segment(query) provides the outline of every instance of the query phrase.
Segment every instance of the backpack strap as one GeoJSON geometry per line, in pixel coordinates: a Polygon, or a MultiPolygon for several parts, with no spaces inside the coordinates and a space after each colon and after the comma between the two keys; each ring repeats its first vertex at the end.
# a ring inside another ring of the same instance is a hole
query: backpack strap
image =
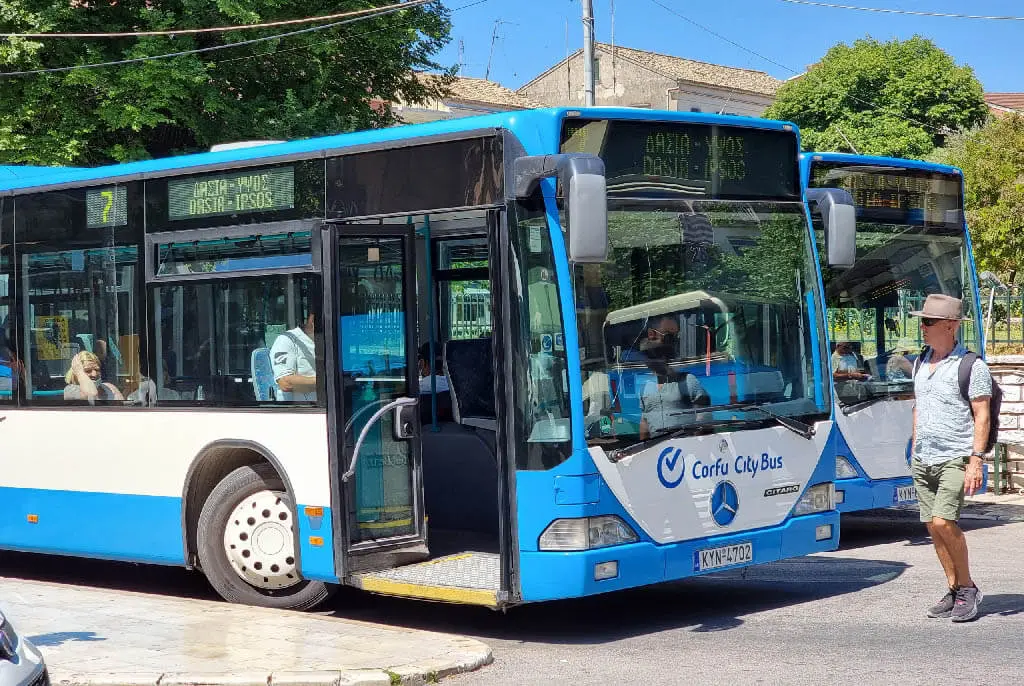
{"type": "Polygon", "coordinates": [[[282,334],[293,342],[297,348],[307,360],[314,369],[316,368],[316,359],[314,353],[294,334],[290,331],[286,331],[282,334]]]}
{"type": "Polygon", "coordinates": [[[962,358],[959,365],[958,374],[958,382],[961,397],[970,405],[969,390],[972,372],[974,363],[979,357],[978,353],[971,351],[967,351],[962,358]]]}

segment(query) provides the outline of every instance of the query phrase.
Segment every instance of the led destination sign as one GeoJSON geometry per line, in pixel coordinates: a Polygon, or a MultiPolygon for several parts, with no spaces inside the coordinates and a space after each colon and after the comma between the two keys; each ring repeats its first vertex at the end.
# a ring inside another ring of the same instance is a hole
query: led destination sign
{"type": "Polygon", "coordinates": [[[853,196],[859,220],[871,222],[913,225],[948,226],[953,229],[960,225],[962,204],[961,179],[956,175],[914,170],[898,170],[877,166],[827,162],[814,162],[811,173],[811,187],[843,188],[853,196]]]}
{"type": "Polygon", "coordinates": [[[223,215],[231,215],[291,209],[295,207],[294,168],[290,166],[266,170],[223,173],[168,180],[168,215],[170,220],[181,220],[223,215]]]}
{"type": "Polygon", "coordinates": [[[797,174],[797,144],[793,131],[757,129],[739,126],[682,122],[656,122],[613,120],[568,120],[563,130],[562,152],[585,152],[600,155],[605,162],[609,195],[679,195],[703,198],[753,197],[791,199],[799,197],[797,174]]]}

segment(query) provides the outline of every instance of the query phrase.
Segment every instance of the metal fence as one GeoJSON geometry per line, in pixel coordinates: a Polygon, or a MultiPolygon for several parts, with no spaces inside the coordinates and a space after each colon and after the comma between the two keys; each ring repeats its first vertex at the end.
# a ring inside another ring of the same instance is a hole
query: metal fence
{"type": "Polygon", "coordinates": [[[456,292],[451,294],[449,319],[450,323],[450,338],[455,339],[475,338],[490,334],[492,324],[491,319],[491,296],[489,290],[468,288],[461,292],[456,292]]]}
{"type": "Polygon", "coordinates": [[[1024,352],[1024,286],[1001,286],[993,287],[983,285],[981,290],[982,308],[985,317],[986,343],[989,352],[1024,352]]]}
{"type": "MultiPolygon", "coordinates": [[[[855,343],[862,355],[873,356],[881,352],[916,353],[924,346],[919,321],[909,313],[923,308],[925,297],[900,295],[898,306],[884,308],[880,311],[875,308],[829,308],[827,316],[831,341],[849,341],[855,343]],[[876,350],[878,327],[884,327],[885,352],[876,350]]],[[[962,327],[962,339],[974,341],[979,324],[974,312],[967,312],[962,327]]]]}

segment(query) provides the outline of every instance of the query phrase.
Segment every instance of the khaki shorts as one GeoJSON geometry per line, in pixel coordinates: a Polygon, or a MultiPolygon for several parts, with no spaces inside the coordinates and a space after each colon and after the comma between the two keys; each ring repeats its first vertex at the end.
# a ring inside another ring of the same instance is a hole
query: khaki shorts
{"type": "Polygon", "coordinates": [[[926,465],[916,458],[912,462],[912,474],[920,509],[920,521],[927,523],[935,517],[954,522],[959,519],[964,502],[965,470],[970,458],[956,458],[937,465],[926,465]]]}

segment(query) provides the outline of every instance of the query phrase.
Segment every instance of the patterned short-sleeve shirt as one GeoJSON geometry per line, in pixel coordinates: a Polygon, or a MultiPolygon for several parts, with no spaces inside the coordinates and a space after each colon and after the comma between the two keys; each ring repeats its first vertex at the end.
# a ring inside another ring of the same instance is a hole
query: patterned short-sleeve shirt
{"type": "MultiPolygon", "coordinates": [[[[961,396],[959,386],[959,367],[961,359],[969,351],[961,344],[957,344],[953,351],[932,369],[930,365],[931,351],[927,352],[918,365],[914,379],[914,387],[916,402],[916,417],[914,454],[923,464],[934,465],[969,456],[973,450],[974,420],[970,405],[961,396]]],[[[972,400],[992,396],[992,378],[986,363],[979,358],[973,363],[968,395],[972,400]]]]}

